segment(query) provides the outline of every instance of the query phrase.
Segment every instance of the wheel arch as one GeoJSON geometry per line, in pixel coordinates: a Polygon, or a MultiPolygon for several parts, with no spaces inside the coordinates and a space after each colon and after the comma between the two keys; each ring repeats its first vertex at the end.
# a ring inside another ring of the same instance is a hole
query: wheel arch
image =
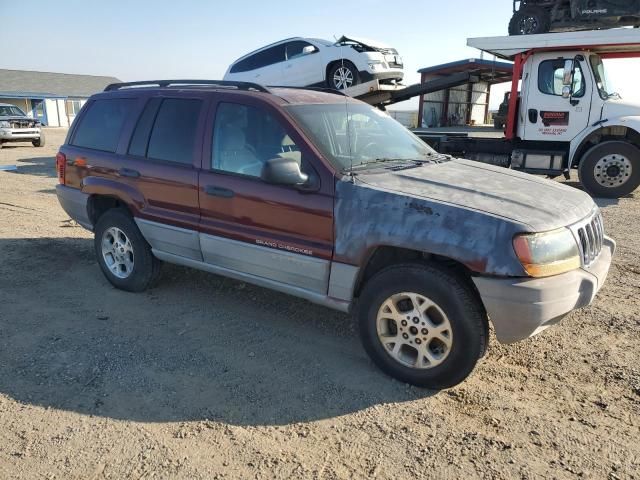
{"type": "Polygon", "coordinates": [[[416,263],[429,263],[437,265],[450,271],[456,274],[470,289],[480,300],[480,296],[472,279],[472,270],[462,263],[454,259],[439,255],[427,252],[388,245],[380,245],[369,250],[365,256],[364,261],[355,282],[354,289],[354,298],[358,298],[368,280],[384,269],[397,264],[416,263]]]}
{"type": "Polygon", "coordinates": [[[125,211],[133,218],[133,213],[127,203],[117,196],[105,194],[93,194],[89,196],[87,204],[87,212],[92,224],[96,225],[101,216],[108,211],[112,209],[120,209],[125,211]]]}
{"type": "Polygon", "coordinates": [[[574,151],[572,155],[570,164],[572,168],[577,168],[582,160],[586,152],[596,145],[603,142],[610,141],[626,141],[640,149],[640,123],[635,128],[624,125],[612,125],[600,128],[589,133],[580,142],[574,151]]]}

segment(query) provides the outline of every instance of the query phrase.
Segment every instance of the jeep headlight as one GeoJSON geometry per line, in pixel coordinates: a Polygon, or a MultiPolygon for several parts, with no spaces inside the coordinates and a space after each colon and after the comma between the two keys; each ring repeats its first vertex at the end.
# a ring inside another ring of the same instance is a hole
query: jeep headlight
{"type": "Polygon", "coordinates": [[[527,273],[533,277],[546,277],[561,274],[581,267],[581,259],[579,249],[576,241],[570,230],[566,228],[563,228],[544,233],[526,234],[516,235],[513,240],[513,246],[516,254],[527,273]]]}
{"type": "Polygon", "coordinates": [[[0,121],[0,128],[10,128],[11,126],[11,124],[7,121],[0,121]]]}

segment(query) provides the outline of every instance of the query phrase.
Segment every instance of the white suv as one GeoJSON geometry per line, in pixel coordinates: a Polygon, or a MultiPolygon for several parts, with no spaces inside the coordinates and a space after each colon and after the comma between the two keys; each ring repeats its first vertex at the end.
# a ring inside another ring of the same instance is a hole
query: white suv
{"type": "Polygon", "coordinates": [[[243,56],[231,65],[224,76],[224,80],[251,82],[269,86],[324,87],[341,90],[362,83],[376,79],[384,83],[393,83],[401,81],[404,75],[402,59],[394,48],[373,41],[343,37],[336,42],[310,38],[290,38],[267,46],[243,56]]]}

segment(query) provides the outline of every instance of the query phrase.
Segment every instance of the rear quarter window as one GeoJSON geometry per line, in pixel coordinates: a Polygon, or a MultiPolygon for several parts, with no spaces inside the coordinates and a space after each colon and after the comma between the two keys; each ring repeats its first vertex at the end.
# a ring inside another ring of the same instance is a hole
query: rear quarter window
{"type": "Polygon", "coordinates": [[[71,145],[95,150],[110,152],[116,151],[122,130],[127,117],[135,103],[135,99],[112,98],[114,99],[99,99],[92,102],[85,113],[82,117],[72,140],[71,145]]]}

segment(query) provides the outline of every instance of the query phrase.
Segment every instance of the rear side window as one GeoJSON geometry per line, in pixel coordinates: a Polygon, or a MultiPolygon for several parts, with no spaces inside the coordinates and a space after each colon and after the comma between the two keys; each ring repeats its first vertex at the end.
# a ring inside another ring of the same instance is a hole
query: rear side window
{"type": "MultiPolygon", "coordinates": [[[[189,165],[193,162],[193,154],[195,146],[196,130],[202,106],[202,101],[188,98],[165,98],[162,102],[153,123],[146,156],[153,159],[181,163],[189,165]]],[[[144,139],[135,139],[139,127],[142,132],[140,136],[144,137],[144,123],[151,121],[146,115],[146,108],[136,128],[131,146],[135,143],[138,153],[144,144],[144,139]]]]}
{"type": "Polygon", "coordinates": [[[129,154],[142,157],[146,156],[150,133],[160,104],[163,100],[160,98],[153,98],[147,102],[145,108],[138,121],[131,140],[128,152],[129,154]]]}
{"type": "Polygon", "coordinates": [[[256,53],[238,62],[231,67],[230,73],[235,73],[244,72],[261,68],[284,61],[285,59],[285,44],[280,44],[256,53]]]}
{"type": "Polygon", "coordinates": [[[135,103],[135,99],[119,99],[102,99],[96,100],[89,105],[88,109],[81,119],[81,123],[78,126],[71,144],[75,146],[101,151],[112,152],[116,151],[122,128],[127,117],[132,108],[135,103]]]}

